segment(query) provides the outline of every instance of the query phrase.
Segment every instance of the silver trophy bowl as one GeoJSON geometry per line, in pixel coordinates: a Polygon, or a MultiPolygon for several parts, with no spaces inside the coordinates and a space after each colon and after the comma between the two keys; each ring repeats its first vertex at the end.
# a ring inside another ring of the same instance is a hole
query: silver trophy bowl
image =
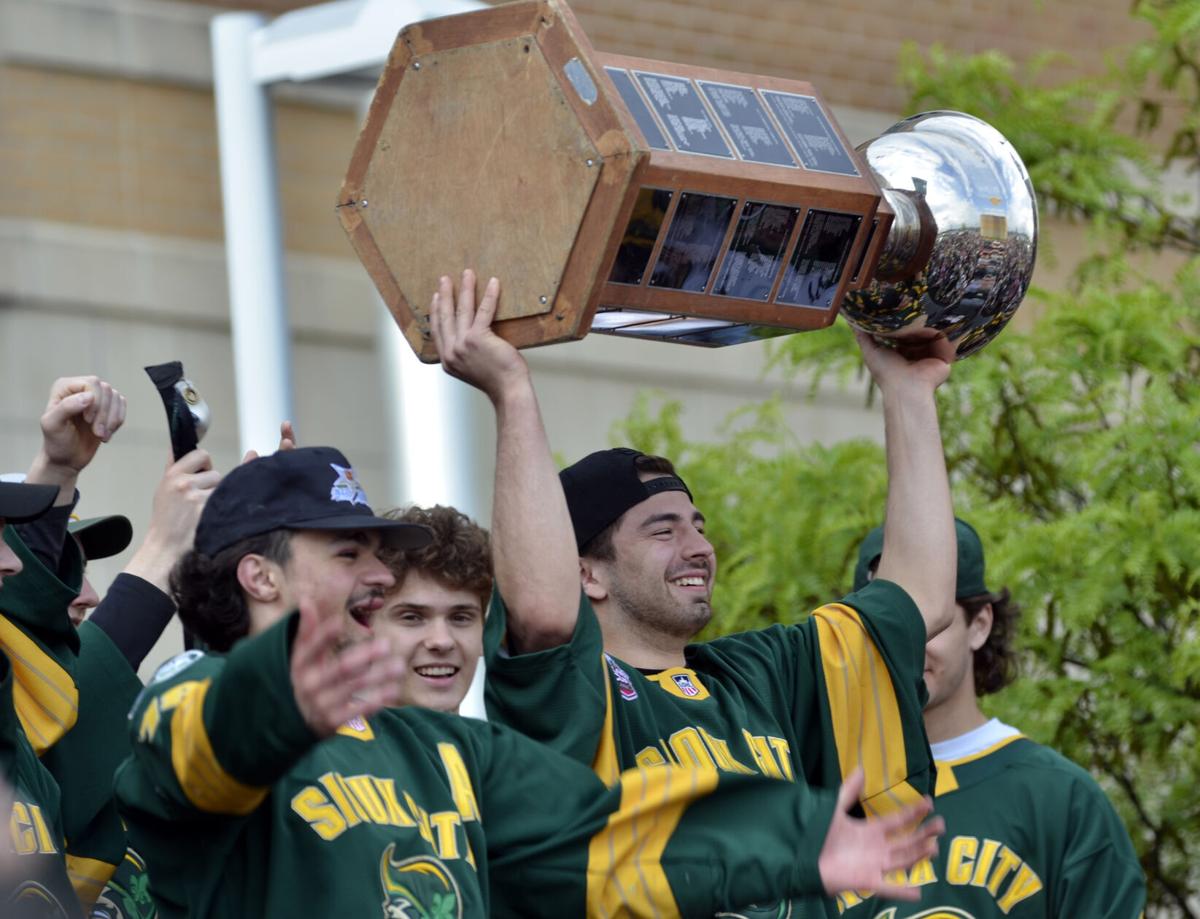
{"type": "Polygon", "coordinates": [[[1026,168],[1012,145],[994,128],[973,116],[953,111],[934,111],[911,116],[860,148],[896,215],[871,283],[861,290],[848,292],[840,310],[850,324],[881,339],[921,339],[942,333],[955,343],[959,359],[981,350],[1008,323],[1028,290],[1036,259],[1038,216],[1035,195],[1026,168]]]}

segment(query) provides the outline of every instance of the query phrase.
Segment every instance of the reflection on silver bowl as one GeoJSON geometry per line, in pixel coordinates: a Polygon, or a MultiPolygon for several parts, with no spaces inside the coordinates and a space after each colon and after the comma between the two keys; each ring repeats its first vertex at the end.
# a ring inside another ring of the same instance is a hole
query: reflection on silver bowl
{"type": "Polygon", "coordinates": [[[955,344],[959,359],[980,350],[1008,323],[1028,290],[1036,257],[1038,222],[1036,199],[1026,168],[1012,145],[989,124],[964,113],[940,111],[912,116],[860,148],[896,215],[872,282],[860,291],[849,291],[840,311],[852,325],[883,339],[919,338],[942,332],[955,344]]]}

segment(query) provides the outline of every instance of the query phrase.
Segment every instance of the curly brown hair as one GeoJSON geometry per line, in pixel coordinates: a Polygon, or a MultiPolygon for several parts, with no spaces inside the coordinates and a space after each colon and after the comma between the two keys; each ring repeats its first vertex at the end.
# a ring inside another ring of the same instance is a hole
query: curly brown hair
{"type": "Polygon", "coordinates": [[[988,603],[992,605],[993,621],[991,630],[985,643],[974,652],[973,663],[976,696],[981,696],[997,692],[1012,682],[1017,677],[1017,653],[1013,643],[1021,610],[1019,604],[1012,600],[1008,588],[1002,588],[1001,592],[984,594],[958,599],[958,603],[963,606],[969,624],[988,603]]]}
{"type": "Polygon", "coordinates": [[[417,506],[387,510],[382,516],[424,526],[432,530],[433,540],[427,546],[417,549],[382,549],[379,556],[393,573],[398,588],[411,570],[423,571],[448,587],[467,590],[477,595],[486,610],[493,585],[492,561],[488,532],[455,508],[436,505],[428,508],[417,506]]]}

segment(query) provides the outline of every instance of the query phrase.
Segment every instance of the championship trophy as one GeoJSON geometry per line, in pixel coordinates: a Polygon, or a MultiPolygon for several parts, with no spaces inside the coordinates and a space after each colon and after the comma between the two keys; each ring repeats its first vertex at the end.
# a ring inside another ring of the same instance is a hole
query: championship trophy
{"type": "Polygon", "coordinates": [[[1008,322],[1028,289],[1036,255],[1037,209],[1027,170],[1009,143],[987,123],[958,112],[915,115],[854,151],[814,87],[809,83],[595,52],[563,0],[528,0],[408,26],[398,35],[355,148],[336,209],[353,246],[414,351],[424,361],[437,361],[427,310],[439,276],[468,267],[503,280],[495,331],[519,348],[578,339],[591,332],[695,345],[723,346],[828,326],[840,309],[851,323],[883,339],[948,335],[961,358],[981,348],[1008,322]]]}

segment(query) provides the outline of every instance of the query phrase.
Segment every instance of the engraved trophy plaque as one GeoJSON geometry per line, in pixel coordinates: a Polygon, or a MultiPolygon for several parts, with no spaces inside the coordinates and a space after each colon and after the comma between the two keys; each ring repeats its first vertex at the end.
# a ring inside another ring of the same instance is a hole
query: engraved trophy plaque
{"type": "Polygon", "coordinates": [[[1036,249],[1037,210],[1024,166],[999,133],[971,117],[946,112],[910,119],[858,150],[851,148],[819,93],[809,83],[595,52],[563,0],[528,0],[409,26],[399,34],[357,142],[336,209],[349,238],[411,346],[423,360],[436,361],[426,310],[439,276],[467,267],[504,282],[495,330],[519,348],[576,339],[592,332],[695,345],[721,346],[828,326],[841,308],[855,324],[879,336],[929,335],[931,329],[965,340],[960,355],[977,349],[1006,322],[1027,290],[1036,249]]]}

